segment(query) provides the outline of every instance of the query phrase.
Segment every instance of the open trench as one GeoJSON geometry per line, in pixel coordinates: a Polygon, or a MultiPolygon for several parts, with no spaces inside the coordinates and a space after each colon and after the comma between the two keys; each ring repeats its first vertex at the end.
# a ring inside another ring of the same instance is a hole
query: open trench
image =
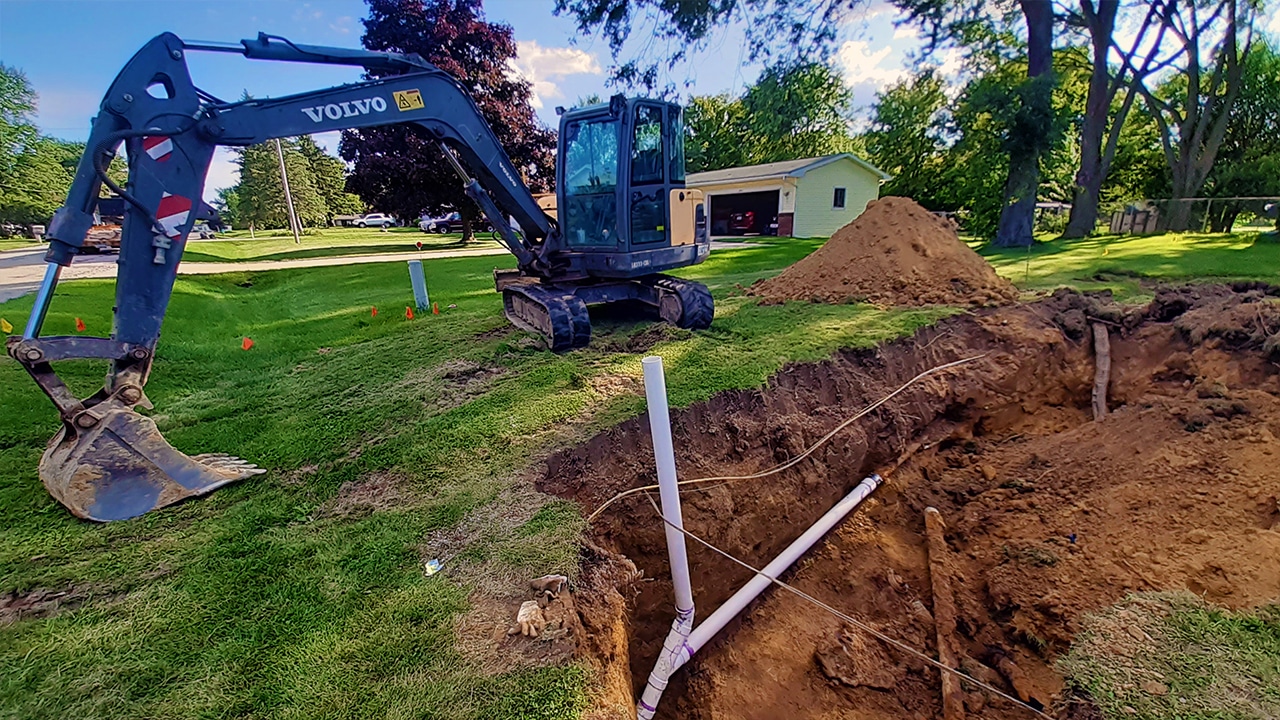
{"type": "MultiPolygon", "coordinates": [[[[762,567],[871,471],[881,471],[889,482],[790,571],[784,580],[933,657],[936,651],[923,509],[936,506],[948,523],[961,669],[1037,706],[1060,707],[1065,689],[1053,662],[1068,648],[1083,616],[1138,590],[1184,588],[1237,608],[1280,597],[1280,513],[1275,499],[1280,492],[1280,379],[1261,347],[1280,322],[1270,289],[1215,287],[1166,293],[1144,310],[1124,312],[1069,293],[1039,303],[959,315],[876,350],[842,352],[824,362],[786,366],[762,390],[729,392],[672,414],[680,477],[754,473],[797,455],[831,428],[924,370],[958,359],[982,355],[977,361],[922,381],[841,433],[811,457],[783,473],[683,494],[687,529],[736,556],[762,567]],[[1095,355],[1080,321],[1100,314],[1112,328],[1111,415],[1095,423],[1090,410],[1095,355]]],[[[657,715],[664,718],[941,718],[940,676],[923,662],[872,639],[790,594],[770,589],[672,679],[657,715]]],[[[647,499],[633,498],[613,505],[592,527],[592,548],[576,598],[586,633],[578,648],[602,670],[598,717],[625,716],[652,667],[674,615],[663,529],[647,499]]],[[[646,417],[630,420],[550,459],[539,489],[579,502],[587,513],[623,489],[656,482],[646,417]]],[[[747,571],[691,541],[689,557],[699,620],[709,614],[749,578],[747,571]]],[[[1026,718],[1027,711],[971,689],[964,699],[972,718],[1026,718]]]]}

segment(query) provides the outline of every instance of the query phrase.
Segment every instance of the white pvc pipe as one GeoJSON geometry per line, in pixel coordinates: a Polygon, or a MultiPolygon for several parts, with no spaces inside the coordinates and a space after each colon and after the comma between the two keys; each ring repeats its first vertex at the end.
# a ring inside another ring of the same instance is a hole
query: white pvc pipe
{"type": "Polygon", "coordinates": [[[684,662],[707,643],[780,575],[784,572],[877,488],[882,481],[879,475],[873,474],[865,479],[782,552],[712,614],[694,629],[687,641],[687,653],[684,662]]]}
{"type": "Polygon", "coordinates": [[[686,641],[693,628],[694,608],[683,526],[662,358],[650,355],[642,360],[645,388],[660,494],[677,614],[637,706],[638,720],[648,720],[653,717],[656,707],[672,673],[687,660],[689,653],[686,641]]]}
{"type": "Polygon", "coordinates": [[[647,356],[642,361],[649,421],[653,443],[664,523],[677,612],[692,612],[693,600],[686,551],[685,537],[682,532],[682,518],[662,359],[658,356],[647,356]]]}

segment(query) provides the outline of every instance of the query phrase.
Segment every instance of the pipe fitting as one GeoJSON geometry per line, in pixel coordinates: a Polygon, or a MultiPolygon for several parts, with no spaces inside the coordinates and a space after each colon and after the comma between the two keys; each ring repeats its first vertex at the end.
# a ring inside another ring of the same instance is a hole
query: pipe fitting
{"type": "Polygon", "coordinates": [[[79,415],[75,418],[74,423],[77,427],[84,429],[89,429],[93,427],[98,423],[98,419],[86,412],[79,415]]]}
{"type": "Polygon", "coordinates": [[[24,360],[27,362],[38,362],[43,357],[43,353],[37,348],[30,348],[24,351],[24,360]]]}
{"type": "Polygon", "coordinates": [[[142,389],[133,385],[128,385],[121,388],[118,392],[119,397],[123,402],[131,404],[138,402],[142,396],[142,389]]]}

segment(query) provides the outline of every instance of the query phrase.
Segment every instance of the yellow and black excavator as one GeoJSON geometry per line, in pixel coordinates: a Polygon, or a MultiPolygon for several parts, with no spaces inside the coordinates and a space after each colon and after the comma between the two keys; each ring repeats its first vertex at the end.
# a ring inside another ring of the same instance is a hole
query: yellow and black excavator
{"type": "Polygon", "coordinates": [[[405,123],[436,141],[506,248],[518,259],[517,270],[494,272],[506,315],[514,325],[539,335],[557,353],[588,345],[592,333],[587,305],[630,301],[683,328],[707,328],[715,311],[706,286],[661,273],[703,261],[710,254],[701,191],[685,188],[681,107],[667,102],[621,96],[562,114],[558,133],[556,218],[543,212],[463,85],[419,56],[303,45],[267,33],[233,44],[186,42],[168,32],[149,41],[120,72],[103,99],[66,204],[57,211],[48,232],[47,269],[23,335],[7,338],[8,353],[21,363],[58,408],[63,426],[42,457],[39,475],[51,494],[78,516],[99,521],[126,519],[265,471],[227,454],[188,457],[171,446],[136,406],[151,408],[144,391],[187,236],[195,222],[208,168],[216,146],[247,146],[278,137],[405,123]],[[43,337],[40,330],[62,270],[85,246],[103,183],[125,201],[112,337],[43,337]],[[233,52],[252,59],[351,65],[394,76],[274,99],[225,102],[194,86],[185,61],[189,51],[233,52]],[[55,374],[51,362],[89,358],[112,362],[104,387],[88,399],[78,399],[55,374]],[[122,188],[104,172],[122,143],[128,152],[128,182],[122,188]]]}

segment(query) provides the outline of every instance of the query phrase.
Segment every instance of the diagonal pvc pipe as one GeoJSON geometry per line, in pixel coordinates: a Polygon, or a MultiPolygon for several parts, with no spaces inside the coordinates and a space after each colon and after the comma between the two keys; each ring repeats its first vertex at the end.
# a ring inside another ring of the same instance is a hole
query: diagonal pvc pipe
{"type": "Polygon", "coordinates": [[[866,478],[731,597],[691,632],[685,631],[678,616],[640,701],[637,713],[640,720],[649,720],[652,716],[671,675],[686,663],[768,587],[827,533],[846,517],[882,483],[880,475],[874,474],[866,478]]]}
{"type": "Polygon", "coordinates": [[[701,624],[693,628],[694,610],[682,520],[662,362],[661,357],[651,356],[642,360],[650,426],[653,439],[664,522],[676,601],[677,615],[637,706],[638,720],[651,720],[670,677],[734,618],[827,533],[847,516],[882,483],[879,474],[871,474],[794,541],[701,624]]]}

